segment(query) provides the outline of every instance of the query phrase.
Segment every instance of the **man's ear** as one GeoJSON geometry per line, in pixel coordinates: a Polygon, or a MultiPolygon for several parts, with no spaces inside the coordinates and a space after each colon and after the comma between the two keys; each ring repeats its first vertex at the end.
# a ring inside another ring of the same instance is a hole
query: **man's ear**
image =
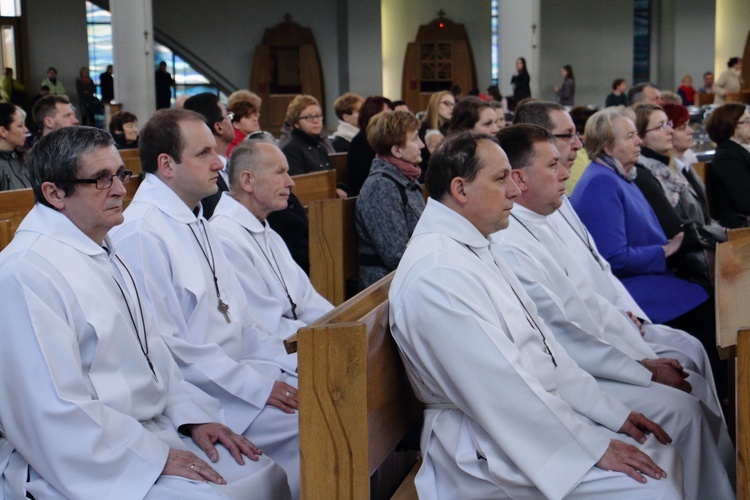
{"type": "Polygon", "coordinates": [[[466,193],[466,182],[463,178],[459,177],[454,177],[451,181],[449,186],[449,190],[451,197],[457,201],[462,206],[466,204],[468,200],[466,193]]]}
{"type": "Polygon", "coordinates": [[[522,169],[512,169],[511,172],[511,177],[519,189],[522,193],[528,190],[528,186],[525,180],[525,175],[522,169]]]}
{"type": "Polygon", "coordinates": [[[42,193],[46,201],[54,208],[59,211],[63,210],[65,206],[65,192],[55,184],[49,181],[47,181],[42,183],[41,188],[42,193]]]}
{"type": "Polygon", "coordinates": [[[47,116],[49,117],[44,117],[43,122],[44,128],[52,130],[53,129],[55,124],[54,117],[51,117],[47,116]]]}
{"type": "Polygon", "coordinates": [[[239,183],[241,190],[251,194],[254,192],[254,185],[255,179],[252,170],[243,170],[239,175],[239,183]]]}
{"type": "Polygon", "coordinates": [[[171,156],[165,153],[160,153],[157,158],[157,171],[163,178],[167,179],[171,179],[174,175],[174,166],[176,162],[174,160],[171,156]]]}

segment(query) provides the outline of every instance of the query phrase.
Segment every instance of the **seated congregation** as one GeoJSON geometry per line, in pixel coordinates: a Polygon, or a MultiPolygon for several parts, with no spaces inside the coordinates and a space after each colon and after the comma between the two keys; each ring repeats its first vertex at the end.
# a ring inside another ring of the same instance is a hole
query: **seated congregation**
{"type": "MultiPolygon", "coordinates": [[[[516,103],[512,123],[505,123],[504,107],[477,97],[435,92],[422,119],[383,96],[342,95],[334,105],[340,124],[329,138],[319,101],[304,94],[291,99],[281,139],[260,129],[261,98],[245,90],[233,92],[226,105],[211,92],[190,96],[179,108],[158,110],[138,132],[136,116],[123,111],[113,123],[112,133],[79,125],[66,97],[40,98],[32,113],[40,133],[27,142],[23,109],[0,102],[1,189],[30,189],[35,202],[0,255],[0,315],[5,321],[0,343],[0,498],[295,498],[316,496],[313,484],[348,474],[335,452],[328,463],[310,449],[316,429],[300,424],[306,411],[331,424],[318,433],[350,436],[349,422],[374,441],[382,434],[364,425],[373,397],[398,393],[393,408],[421,422],[418,470],[407,479],[420,498],[735,498],[736,457],[726,424],[727,366],[716,354],[713,254],[729,228],[747,226],[750,212],[743,205],[750,169],[750,115],[739,103],[720,106],[708,117],[708,131],[718,144],[710,189],[697,176],[686,107],[655,102],[605,108],[585,116],[582,136],[570,112],[560,104],[532,99],[516,103]],[[357,275],[348,303],[322,292],[319,228],[318,202],[337,202],[339,247],[326,260],[351,260],[357,275]],[[388,339],[353,355],[354,338],[336,345],[334,330],[360,322],[388,339]],[[137,147],[142,177],[123,162],[122,148],[137,147]],[[371,362],[368,353],[393,343],[386,368],[371,362]],[[365,395],[321,383],[342,374],[365,395]],[[327,420],[337,409],[356,403],[357,418],[327,420]],[[589,160],[573,185],[570,170],[584,153],[589,160]],[[135,177],[141,182],[126,204],[126,185],[135,177]],[[362,321],[363,300],[378,307],[362,321]],[[401,385],[369,386],[374,381],[400,380],[401,385]],[[326,186],[311,194],[313,180],[326,186]]],[[[632,93],[632,101],[646,101],[656,87],[645,84],[632,93]]],[[[371,455],[353,457],[351,470],[367,469],[371,455]]]]}

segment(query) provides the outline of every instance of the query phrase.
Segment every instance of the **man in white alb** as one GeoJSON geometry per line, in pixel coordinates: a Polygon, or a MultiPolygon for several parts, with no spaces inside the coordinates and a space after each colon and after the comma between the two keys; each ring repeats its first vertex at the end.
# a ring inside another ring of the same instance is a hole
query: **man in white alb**
{"type": "Polygon", "coordinates": [[[494,251],[508,263],[537,307],[539,314],[578,365],[596,378],[601,388],[628,406],[652,417],[669,432],[683,461],[688,498],[732,498],[734,494],[728,474],[735,468],[733,448],[724,424],[719,401],[706,380],[694,373],[687,374],[675,359],[658,358],[641,336],[635,325],[611,304],[598,296],[584,273],[569,254],[563,240],[546,218],[560,207],[568,172],[561,164],[553,135],[542,127],[524,124],[511,126],[498,133],[498,140],[506,152],[512,167],[512,177],[520,189],[508,228],[492,235],[494,251]]]}
{"type": "MultiPolygon", "coordinates": [[[[616,306],[621,313],[632,319],[642,330],[644,338],[659,357],[675,358],[685,367],[702,375],[709,383],[713,383],[714,379],[708,356],[700,341],[688,333],[664,325],[652,323],[622,284],[611,272],[610,266],[604,258],[598,255],[595,243],[586,230],[566,196],[563,196],[561,207],[549,217],[550,221],[560,232],[571,254],[581,268],[585,269],[598,293],[616,306]]],[[[514,124],[532,124],[540,126],[552,133],[564,167],[570,171],[582,144],[569,113],[557,103],[537,101],[531,102],[515,111],[514,124]]]]}
{"type": "Polygon", "coordinates": [[[599,390],[594,380],[573,362],[538,315],[535,306],[504,261],[491,253],[489,235],[507,226],[514,198],[520,193],[512,179],[507,158],[492,136],[462,133],[447,138],[433,154],[427,176],[430,198],[397,269],[389,294],[391,332],[398,345],[411,383],[418,398],[426,404],[421,443],[423,462],[415,481],[420,498],[465,498],[497,498],[682,498],[681,466],[673,448],[657,443],[668,439],[659,426],[599,390]],[[646,439],[639,429],[648,430],[655,435],[646,439]]]}
{"type": "Polygon", "coordinates": [[[229,427],[246,436],[286,470],[293,496],[299,496],[299,465],[296,372],[296,355],[287,355],[280,339],[257,325],[253,305],[248,303],[236,276],[234,264],[226,258],[220,242],[201,213],[200,200],[217,190],[216,182],[222,165],[215,151],[216,141],[201,115],[184,109],[165,109],[157,112],[142,130],[139,148],[145,178],[125,213],[125,223],[113,231],[112,238],[131,264],[145,304],[155,315],[157,327],[186,379],[221,401],[229,427]]]}
{"type": "Polygon", "coordinates": [[[184,381],[142,301],[129,268],[117,253],[106,232],[122,221],[122,201],[131,173],[125,169],[111,136],[98,128],[80,127],[60,129],[42,137],[28,156],[36,204],[22,222],[11,244],[0,255],[1,318],[0,344],[0,499],[110,498],[193,499],[246,498],[249,490],[262,499],[288,498],[290,492],[282,469],[258,452],[257,448],[222,424],[223,417],[219,402],[184,381]]]}
{"type": "Polygon", "coordinates": [[[315,291],[308,277],[293,259],[284,241],[267,223],[266,219],[270,213],[286,209],[294,182],[289,175],[286,157],[275,144],[246,140],[239,144],[232,153],[228,166],[230,190],[224,193],[215,210],[211,225],[222,244],[227,257],[235,266],[237,276],[261,326],[283,340],[333,308],[331,304],[315,291]]]}

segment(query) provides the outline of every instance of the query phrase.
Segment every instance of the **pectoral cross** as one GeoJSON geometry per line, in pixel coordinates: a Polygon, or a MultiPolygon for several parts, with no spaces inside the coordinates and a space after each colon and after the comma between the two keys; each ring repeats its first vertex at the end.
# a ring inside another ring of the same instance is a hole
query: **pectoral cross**
{"type": "Polygon", "coordinates": [[[228,324],[232,322],[231,321],[229,314],[229,305],[225,303],[219,297],[217,309],[224,315],[225,319],[228,324]]]}

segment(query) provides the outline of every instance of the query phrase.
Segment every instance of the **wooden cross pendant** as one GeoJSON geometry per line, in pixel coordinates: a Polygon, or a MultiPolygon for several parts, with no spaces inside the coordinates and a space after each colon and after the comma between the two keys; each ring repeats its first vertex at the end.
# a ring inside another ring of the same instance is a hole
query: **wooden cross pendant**
{"type": "Polygon", "coordinates": [[[218,309],[224,316],[227,323],[231,323],[231,320],[228,312],[229,308],[228,304],[224,303],[223,300],[219,299],[218,304],[218,309]]]}

